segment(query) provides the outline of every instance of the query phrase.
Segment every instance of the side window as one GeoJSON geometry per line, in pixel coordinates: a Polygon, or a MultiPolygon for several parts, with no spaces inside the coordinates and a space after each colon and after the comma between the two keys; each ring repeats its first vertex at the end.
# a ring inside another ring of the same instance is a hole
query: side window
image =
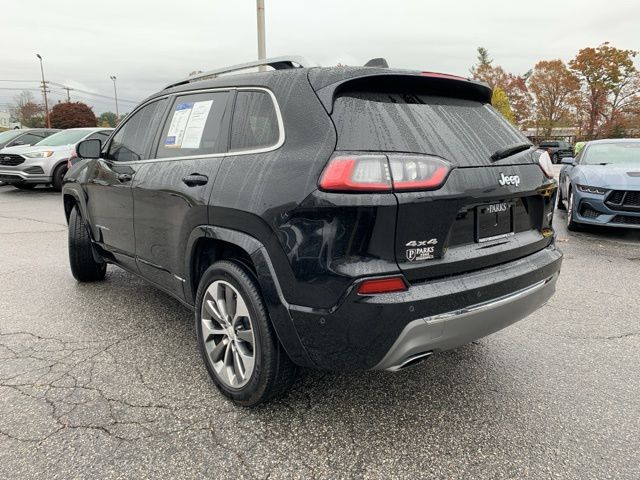
{"type": "Polygon", "coordinates": [[[238,91],[236,99],[233,119],[230,150],[239,150],[265,148],[277,144],[280,135],[277,116],[271,96],[263,91],[238,91]]]}
{"type": "Polygon", "coordinates": [[[110,143],[106,157],[108,159],[125,162],[141,160],[149,158],[149,152],[157,130],[158,125],[166,103],[166,99],[162,99],[151,103],[145,106],[127,118],[124,124],[117,132],[110,143]]]}
{"type": "Polygon", "coordinates": [[[227,144],[227,130],[225,118],[229,96],[229,91],[213,92],[180,96],[176,98],[163,128],[157,154],[158,158],[178,157],[182,156],[203,155],[226,152],[227,144]]]}
{"type": "Polygon", "coordinates": [[[40,141],[42,138],[30,133],[25,134],[20,136],[12,142],[11,141],[11,145],[32,145],[40,141]]]}
{"type": "Polygon", "coordinates": [[[109,137],[111,132],[107,132],[99,131],[101,132],[96,132],[88,136],[86,139],[97,139],[101,140],[102,144],[104,145],[106,141],[109,137]]]}

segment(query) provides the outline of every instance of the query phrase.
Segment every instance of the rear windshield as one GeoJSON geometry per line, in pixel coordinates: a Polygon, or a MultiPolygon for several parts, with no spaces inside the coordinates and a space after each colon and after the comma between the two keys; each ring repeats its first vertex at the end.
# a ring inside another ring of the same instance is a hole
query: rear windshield
{"type": "Polygon", "coordinates": [[[540,147],[558,147],[558,142],[544,141],[540,143],[540,147]]]}
{"type": "Polygon", "coordinates": [[[430,95],[369,92],[350,92],[336,98],[332,117],[337,129],[339,150],[392,151],[422,153],[438,155],[460,166],[486,165],[490,163],[490,156],[499,149],[519,143],[528,143],[527,139],[502,117],[492,106],[475,101],[430,95]]]}

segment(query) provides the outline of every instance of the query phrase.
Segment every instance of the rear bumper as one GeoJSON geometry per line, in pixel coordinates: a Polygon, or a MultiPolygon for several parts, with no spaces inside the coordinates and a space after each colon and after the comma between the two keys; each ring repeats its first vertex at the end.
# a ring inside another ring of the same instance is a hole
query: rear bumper
{"type": "Polygon", "coordinates": [[[527,316],[545,303],[553,294],[563,255],[553,244],[540,251],[515,261],[469,273],[414,284],[405,292],[368,296],[357,295],[357,283],[334,308],[323,310],[290,305],[290,314],[299,338],[315,367],[330,370],[396,369],[417,354],[451,349],[499,330],[527,316]]]}
{"type": "Polygon", "coordinates": [[[558,273],[531,286],[509,295],[458,310],[412,321],[403,330],[398,338],[381,361],[374,368],[396,371],[412,360],[426,353],[451,349],[500,330],[526,317],[547,302],[555,291],[558,273]]]}

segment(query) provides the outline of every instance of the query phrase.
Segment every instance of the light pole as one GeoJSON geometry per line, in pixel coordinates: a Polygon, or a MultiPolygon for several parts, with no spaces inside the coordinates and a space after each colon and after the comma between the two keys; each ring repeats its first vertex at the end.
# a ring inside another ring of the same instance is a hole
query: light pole
{"type": "MultiPolygon", "coordinates": [[[[259,60],[262,60],[266,58],[265,33],[265,19],[264,0],[257,0],[257,23],[258,57],[259,60]]],[[[259,68],[260,72],[265,70],[264,66],[260,66],[259,68]]]]}
{"type": "Polygon", "coordinates": [[[116,127],[119,120],[119,114],[118,105],[117,94],[116,83],[117,77],[112,75],[110,78],[113,81],[114,89],[115,106],[116,110],[116,127]]]}
{"type": "Polygon", "coordinates": [[[47,128],[51,128],[49,115],[48,104],[47,93],[46,89],[47,89],[44,75],[42,58],[40,54],[36,54],[36,55],[40,62],[41,71],[42,79],[42,84],[45,107],[46,121],[47,128]]]}

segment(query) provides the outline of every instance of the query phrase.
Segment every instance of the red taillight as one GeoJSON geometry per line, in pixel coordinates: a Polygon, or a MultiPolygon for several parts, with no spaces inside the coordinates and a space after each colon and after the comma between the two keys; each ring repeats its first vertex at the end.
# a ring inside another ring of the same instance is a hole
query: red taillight
{"type": "Polygon", "coordinates": [[[394,276],[396,277],[391,277],[368,280],[366,280],[359,285],[358,290],[358,294],[365,295],[377,294],[406,291],[408,288],[402,276],[394,276]]]}
{"type": "Polygon", "coordinates": [[[390,191],[392,186],[386,157],[382,155],[359,155],[355,156],[342,156],[334,157],[324,171],[320,181],[320,187],[325,190],[332,191],[390,191]]]}
{"type": "Polygon", "coordinates": [[[321,189],[328,191],[359,192],[389,192],[393,189],[402,191],[413,190],[427,190],[439,188],[444,182],[451,168],[449,164],[440,158],[427,155],[388,155],[365,155],[336,156],[332,158],[322,175],[319,185],[321,189]]]}

